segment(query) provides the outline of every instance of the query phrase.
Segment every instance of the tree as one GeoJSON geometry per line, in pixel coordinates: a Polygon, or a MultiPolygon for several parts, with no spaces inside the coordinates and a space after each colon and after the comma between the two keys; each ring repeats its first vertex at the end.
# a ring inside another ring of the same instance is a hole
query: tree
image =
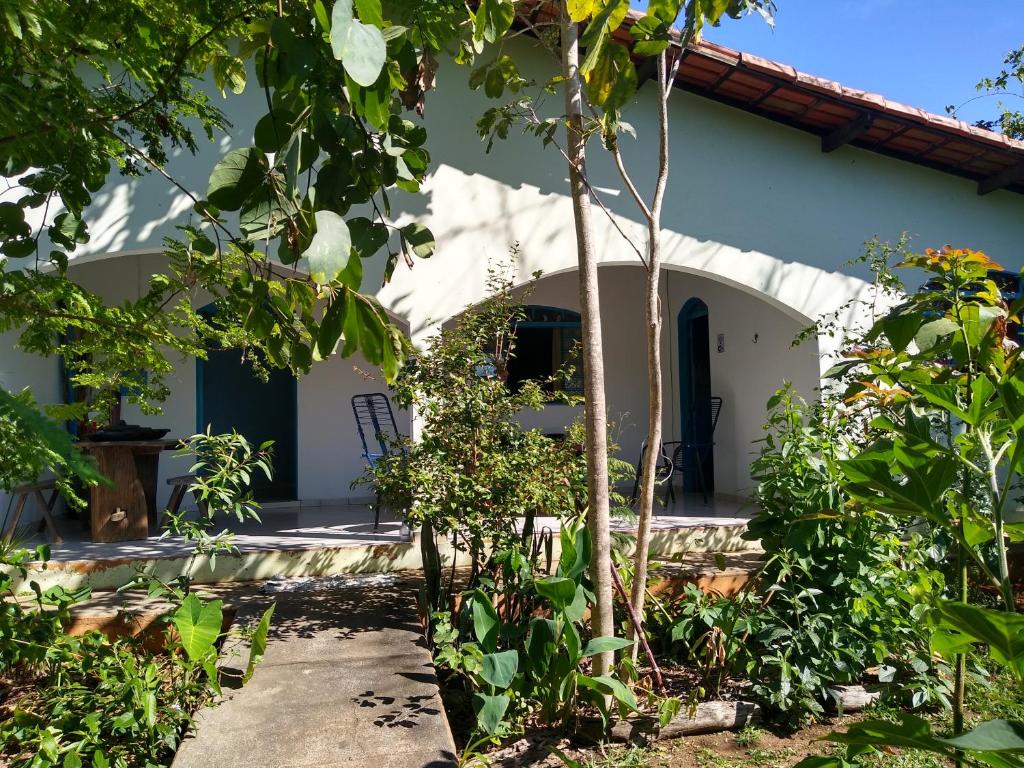
{"type": "MultiPolygon", "coordinates": [[[[774,10],[774,0],[733,0],[727,3],[694,0],[650,3],[646,15],[634,23],[629,31],[634,40],[633,53],[655,57],[658,119],[658,166],[649,204],[644,198],[630,175],[621,153],[618,139],[620,111],[637,88],[637,79],[629,54],[624,47],[614,44],[607,24],[592,24],[597,36],[590,41],[588,49],[597,51],[593,57],[588,54],[589,69],[585,68],[592,102],[601,109],[601,129],[605,146],[612,154],[623,183],[640,210],[647,228],[647,255],[641,259],[646,271],[644,306],[648,368],[648,429],[639,490],[638,530],[630,601],[635,615],[642,624],[647,590],[647,572],[658,463],[662,441],[663,403],[661,348],[662,319],[659,292],[661,269],[661,211],[669,173],[669,124],[668,101],[674,89],[675,77],[686,46],[699,40],[705,24],[717,25],[726,13],[734,18],[756,11],[771,21],[774,10]],[[679,32],[673,31],[681,16],[683,23],[679,32]]],[[[591,17],[601,12],[594,6],[590,9],[591,17]]],[[[578,13],[587,13],[585,6],[578,13]]]]}
{"type": "Polygon", "coordinates": [[[998,117],[990,119],[983,119],[976,121],[976,126],[990,130],[997,130],[1010,138],[1024,139],[1024,114],[1019,107],[1020,100],[1024,98],[1024,45],[1007,52],[1003,61],[1004,67],[996,76],[984,78],[975,85],[979,95],[958,106],[952,105],[947,106],[946,112],[954,116],[966,104],[979,99],[997,98],[998,117]],[[1007,96],[1012,100],[1008,104],[1002,100],[1007,96]]]}
{"type": "Polygon", "coordinates": [[[379,0],[298,3],[157,0],[76,4],[14,0],[5,6],[0,43],[0,164],[8,183],[0,200],[0,330],[18,329],[20,347],[32,353],[63,356],[75,385],[90,387],[94,397],[86,406],[102,413],[121,389],[144,408],[153,410],[167,393],[163,380],[173,353],[203,357],[209,345],[240,348],[257,366],[288,367],[298,375],[336,349],[344,356],[360,351],[393,379],[406,344],[375,299],[362,292],[362,261],[386,249],[388,276],[398,262],[431,255],[434,238],[416,223],[398,229],[390,223],[389,189],[416,192],[429,164],[424,130],[400,116],[403,106],[421,108],[441,51],[467,13],[454,3],[394,3],[385,18],[379,0]],[[90,236],[83,214],[114,168],[124,175],[156,173],[194,202],[195,225],[183,220],[180,237],[166,244],[169,273],[154,276],[143,298],[112,308],[68,278],[69,255],[90,236]],[[198,150],[195,125],[211,140],[228,123],[206,88],[211,80],[225,94],[243,91],[248,69],[255,71],[269,110],[253,127],[253,145],[229,152],[212,170],[205,196],[184,186],[167,160],[172,149],[198,150]],[[200,315],[190,302],[199,288],[215,296],[216,320],[200,315]],[[368,206],[370,216],[351,216],[353,206],[368,206]],[[305,258],[306,271],[294,269],[305,258]]]}
{"type": "MultiPolygon", "coordinates": [[[[590,192],[586,183],[586,139],[583,122],[583,98],[579,59],[579,44],[576,22],[572,20],[567,7],[561,7],[560,22],[566,122],[567,156],[576,233],[583,342],[583,363],[585,410],[585,431],[588,474],[588,506],[587,521],[594,552],[590,567],[595,600],[592,618],[592,631],[596,637],[614,637],[613,598],[611,576],[610,506],[608,480],[608,449],[599,289],[591,219],[590,192]]],[[[595,676],[605,674],[614,664],[614,652],[604,651],[593,658],[595,676]]]]}
{"type": "MultiPolygon", "coordinates": [[[[581,298],[591,277],[584,272],[584,248],[590,249],[590,203],[593,198],[610,218],[612,214],[601,203],[587,177],[584,159],[586,139],[600,134],[605,148],[611,153],[624,184],[642,214],[647,230],[646,255],[623,233],[646,270],[644,312],[648,366],[648,431],[640,485],[637,545],[634,558],[635,572],[630,600],[635,614],[642,622],[658,457],[662,440],[663,396],[660,349],[662,320],[658,289],[661,270],[661,210],[669,172],[669,128],[668,105],[683,48],[699,39],[705,25],[716,25],[726,15],[736,18],[756,11],[770,22],[774,11],[773,0],[734,0],[726,2],[672,0],[650,3],[644,17],[627,19],[628,3],[624,0],[586,0],[565,4],[570,25],[587,24],[580,43],[588,52],[580,65],[571,67],[565,60],[567,44],[563,22],[561,61],[558,78],[567,89],[585,80],[588,113],[567,97],[564,117],[568,142],[563,154],[569,166],[580,259],[581,298]],[[658,167],[649,204],[630,176],[620,151],[621,111],[633,99],[639,84],[633,57],[655,57],[658,119],[658,167]],[[616,41],[615,32],[625,25],[633,41],[632,50],[616,41]],[[681,21],[681,31],[673,28],[681,21]]],[[[477,70],[470,84],[484,85],[487,95],[500,96],[507,88],[518,95],[512,103],[488,111],[478,125],[483,135],[503,137],[512,123],[520,122],[547,144],[555,143],[556,119],[539,117],[532,98],[518,93],[528,81],[520,76],[512,60],[499,52],[493,61],[477,70]]],[[[548,41],[543,22],[532,13],[520,12],[518,20],[542,42],[548,41]]],[[[585,339],[584,374],[593,363],[586,349],[586,328],[599,328],[599,317],[587,322],[585,301],[581,300],[585,339]]],[[[595,557],[594,568],[612,568],[595,557]]],[[[551,90],[554,80],[541,84],[544,90],[551,90]]],[[[600,407],[605,407],[602,387],[600,407]]],[[[525,3],[526,12],[536,4],[525,3]]],[[[599,539],[594,531],[595,548],[599,539]]]]}

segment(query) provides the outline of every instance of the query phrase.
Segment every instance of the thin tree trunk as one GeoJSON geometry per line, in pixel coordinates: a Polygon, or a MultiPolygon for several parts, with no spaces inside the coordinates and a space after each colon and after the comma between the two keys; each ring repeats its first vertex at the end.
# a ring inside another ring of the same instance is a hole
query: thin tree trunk
{"type": "MultiPolygon", "coordinates": [[[[655,499],[657,466],[662,444],[663,398],[661,360],[661,337],[662,321],[659,290],[661,263],[660,217],[669,168],[667,99],[671,88],[666,59],[668,51],[658,56],[657,66],[659,132],[659,165],[653,198],[648,210],[628,175],[616,148],[616,164],[644,214],[648,224],[648,252],[644,310],[647,335],[648,393],[649,400],[647,450],[644,456],[639,498],[640,502],[631,601],[632,610],[643,627],[652,519],[655,499]]],[[[637,659],[638,643],[633,645],[633,659],[637,659]]],[[[637,639],[638,630],[635,626],[632,631],[633,639],[637,639]]]]}
{"type": "MultiPolygon", "coordinates": [[[[602,342],[597,266],[593,248],[590,199],[585,180],[585,142],[583,134],[583,98],[579,69],[578,28],[570,19],[563,2],[561,12],[562,57],[567,125],[567,150],[570,187],[573,204],[577,243],[583,346],[586,448],[588,473],[588,501],[587,524],[592,538],[593,552],[590,570],[596,600],[592,613],[593,636],[614,636],[614,621],[612,605],[606,405],[605,400],[602,342]]],[[[594,657],[594,675],[604,674],[614,666],[614,653],[607,652],[594,657]]]]}

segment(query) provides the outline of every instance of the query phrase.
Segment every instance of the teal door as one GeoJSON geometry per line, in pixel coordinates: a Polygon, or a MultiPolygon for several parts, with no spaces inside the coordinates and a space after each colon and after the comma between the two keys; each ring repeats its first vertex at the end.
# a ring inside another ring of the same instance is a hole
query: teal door
{"type": "MultiPolygon", "coordinates": [[[[679,350],[681,439],[684,443],[705,445],[713,442],[711,415],[710,343],[708,309],[706,304],[699,298],[691,298],[683,306],[678,317],[678,336],[679,350]]],[[[698,466],[696,451],[686,451],[682,468],[684,490],[691,492],[700,490],[702,486],[697,476],[698,466]]],[[[714,489],[713,448],[703,448],[700,454],[700,470],[702,470],[703,487],[710,494],[714,489]]]]}
{"type": "Polygon", "coordinates": [[[214,433],[238,431],[255,447],[267,440],[273,440],[273,478],[269,482],[261,473],[253,476],[253,494],[260,502],[294,500],[297,496],[297,396],[296,381],[289,371],[271,370],[267,382],[262,382],[255,376],[249,363],[243,360],[241,350],[211,350],[206,361],[197,361],[197,429],[204,432],[209,424],[214,433]]]}

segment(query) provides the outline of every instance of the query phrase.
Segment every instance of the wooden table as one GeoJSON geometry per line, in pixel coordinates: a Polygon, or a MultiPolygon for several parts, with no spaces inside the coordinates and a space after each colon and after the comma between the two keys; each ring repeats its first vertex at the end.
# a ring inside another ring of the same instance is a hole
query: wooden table
{"type": "Polygon", "coordinates": [[[96,458],[98,471],[111,481],[110,485],[100,484],[93,487],[90,492],[91,539],[95,542],[110,542],[147,539],[151,527],[156,530],[158,513],[156,499],[159,456],[161,452],[178,448],[181,441],[169,439],[131,441],[80,441],[79,447],[96,458]]]}

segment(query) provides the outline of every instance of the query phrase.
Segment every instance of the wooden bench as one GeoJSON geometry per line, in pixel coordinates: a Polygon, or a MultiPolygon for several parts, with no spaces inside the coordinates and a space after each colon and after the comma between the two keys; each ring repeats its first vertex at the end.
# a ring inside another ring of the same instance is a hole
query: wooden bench
{"type": "Polygon", "coordinates": [[[14,500],[13,514],[0,534],[4,540],[10,541],[15,535],[22,515],[30,497],[34,499],[42,515],[42,520],[39,527],[40,531],[45,525],[54,544],[63,544],[63,539],[56,525],[52,514],[59,492],[55,480],[45,480],[34,483],[18,486],[13,490],[14,500]],[[49,500],[43,496],[45,491],[50,491],[49,500]]]}

